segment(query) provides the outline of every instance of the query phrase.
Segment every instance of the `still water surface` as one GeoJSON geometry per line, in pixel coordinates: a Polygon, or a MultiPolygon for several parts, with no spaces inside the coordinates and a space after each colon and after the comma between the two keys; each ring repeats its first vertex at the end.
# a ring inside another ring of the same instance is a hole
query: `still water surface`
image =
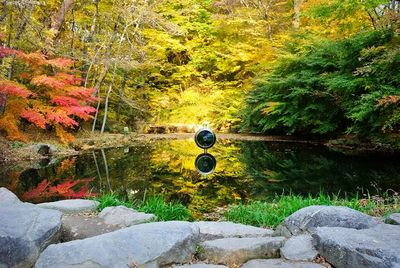
{"type": "Polygon", "coordinates": [[[368,191],[373,194],[377,191],[383,192],[389,189],[400,192],[400,166],[396,157],[358,156],[349,156],[331,151],[327,148],[315,145],[283,142],[220,140],[209,152],[217,159],[217,166],[212,174],[204,176],[195,171],[195,158],[204,151],[196,147],[194,140],[162,140],[124,148],[100,150],[74,157],[66,158],[24,169],[17,167],[0,167],[0,186],[4,186],[14,191],[18,196],[26,201],[39,202],[71,197],[79,197],[87,192],[96,193],[114,192],[132,199],[141,199],[144,194],[162,194],[169,200],[176,200],[188,206],[196,216],[220,206],[252,200],[266,200],[284,192],[291,192],[303,195],[314,194],[320,191],[352,195],[368,191]]]}

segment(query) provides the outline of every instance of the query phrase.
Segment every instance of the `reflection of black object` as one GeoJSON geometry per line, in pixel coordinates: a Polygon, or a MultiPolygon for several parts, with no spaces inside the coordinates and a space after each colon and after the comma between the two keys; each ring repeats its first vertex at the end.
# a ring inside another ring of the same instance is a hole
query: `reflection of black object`
{"type": "Polygon", "coordinates": [[[196,132],[195,137],[195,141],[198,147],[202,148],[203,149],[208,149],[212,147],[215,144],[216,140],[216,136],[213,131],[207,128],[203,128],[196,132]]]}
{"type": "Polygon", "coordinates": [[[215,157],[210,154],[206,153],[204,153],[199,155],[198,155],[195,161],[195,166],[199,173],[203,175],[211,174],[215,169],[216,165],[216,161],[215,157]]]}

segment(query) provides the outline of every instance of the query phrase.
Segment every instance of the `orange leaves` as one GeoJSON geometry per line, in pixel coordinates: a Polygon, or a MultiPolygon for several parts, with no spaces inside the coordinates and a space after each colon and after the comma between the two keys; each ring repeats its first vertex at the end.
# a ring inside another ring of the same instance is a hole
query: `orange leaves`
{"type": "Polygon", "coordinates": [[[0,93],[2,93],[8,95],[16,96],[24,98],[28,98],[31,94],[32,96],[32,92],[27,89],[26,87],[18,83],[12,81],[6,80],[0,80],[0,93]]]}
{"type": "Polygon", "coordinates": [[[54,59],[49,60],[46,62],[50,65],[60,69],[66,69],[72,67],[74,62],[73,61],[73,60],[66,58],[56,58],[54,59]]]}
{"type": "MultiPolygon", "coordinates": [[[[0,94],[25,98],[25,103],[18,103],[18,107],[14,107],[15,102],[9,101],[3,97],[2,108],[6,105],[7,112],[11,114],[13,119],[10,123],[6,123],[3,119],[0,128],[5,129],[9,133],[13,132],[18,133],[18,116],[40,128],[45,129],[49,126],[55,127],[56,135],[60,138],[62,142],[70,142],[74,137],[62,128],[76,128],[79,124],[75,119],[89,120],[95,109],[87,105],[97,100],[93,95],[94,89],[88,89],[80,86],[83,80],[72,73],[77,71],[72,69],[74,61],[66,58],[57,58],[49,59],[44,55],[40,53],[27,53],[4,47],[0,47],[0,58],[13,56],[17,60],[21,60],[28,68],[28,72],[26,68],[20,73],[16,72],[13,76],[27,84],[25,86],[14,81],[4,80],[0,80],[0,94]],[[28,90],[28,86],[32,91],[28,90]]],[[[17,136],[9,135],[10,138],[16,139],[17,136]]]]}
{"type": "Polygon", "coordinates": [[[394,95],[390,95],[388,96],[384,96],[383,98],[379,99],[377,104],[376,105],[377,107],[384,106],[388,106],[388,105],[400,103],[400,96],[394,95]]]}
{"type": "Polygon", "coordinates": [[[74,98],[65,96],[56,96],[51,99],[51,103],[52,103],[58,106],[78,106],[80,105],[78,101],[74,98]]]}
{"type": "Polygon", "coordinates": [[[61,125],[56,125],[55,128],[56,132],[56,136],[59,138],[62,143],[66,144],[74,140],[74,136],[71,134],[65,131],[61,125]]]}
{"type": "Polygon", "coordinates": [[[49,88],[54,90],[61,89],[66,86],[64,82],[59,80],[54,77],[49,76],[45,75],[35,76],[31,81],[31,85],[32,84],[36,86],[41,86],[49,88]]]}
{"type": "Polygon", "coordinates": [[[44,115],[33,109],[29,109],[20,113],[20,117],[25,119],[29,122],[32,123],[38,127],[44,129],[46,129],[46,119],[44,116],[44,115]]]}
{"type": "Polygon", "coordinates": [[[96,89],[94,88],[87,88],[72,86],[66,88],[66,93],[67,95],[78,99],[83,100],[88,103],[93,103],[98,100],[97,98],[93,97],[93,93],[94,93],[96,89]]]}
{"type": "Polygon", "coordinates": [[[91,117],[90,113],[91,114],[96,112],[96,109],[92,107],[88,106],[72,106],[70,107],[65,107],[64,109],[67,113],[69,115],[73,115],[78,117],[86,121],[93,117],[91,117]]]}
{"type": "Polygon", "coordinates": [[[22,200],[26,201],[35,202],[39,202],[45,200],[57,198],[82,198],[94,196],[96,195],[90,192],[89,183],[95,179],[93,178],[89,179],[82,179],[76,180],[68,179],[62,183],[52,186],[48,180],[44,180],[38,184],[35,188],[27,192],[22,196],[22,200]]]}
{"type": "Polygon", "coordinates": [[[0,119],[0,130],[4,130],[7,134],[7,139],[14,141],[18,141],[27,142],[28,140],[26,136],[19,131],[18,126],[17,127],[18,122],[12,114],[7,113],[6,115],[1,118],[0,119]]]}

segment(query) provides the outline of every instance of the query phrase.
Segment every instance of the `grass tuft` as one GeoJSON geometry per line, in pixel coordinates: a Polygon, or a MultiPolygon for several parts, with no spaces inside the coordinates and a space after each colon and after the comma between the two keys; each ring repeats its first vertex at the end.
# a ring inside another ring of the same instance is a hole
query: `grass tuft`
{"type": "Polygon", "coordinates": [[[155,214],[160,221],[179,220],[191,220],[192,216],[190,210],[181,204],[174,202],[166,202],[164,198],[159,196],[150,196],[143,201],[138,207],[137,210],[142,212],[151,213],[155,214]]]}
{"type": "Polygon", "coordinates": [[[117,195],[115,194],[105,194],[98,197],[93,198],[100,203],[98,207],[99,212],[100,211],[107,207],[118,206],[125,206],[129,208],[134,208],[134,206],[133,202],[127,202],[125,201],[117,195]]]}
{"type": "Polygon", "coordinates": [[[126,201],[122,198],[115,194],[105,194],[94,199],[100,203],[98,210],[100,211],[106,207],[115,206],[124,206],[143,212],[147,213],[151,213],[157,216],[158,221],[182,220],[192,220],[192,216],[190,210],[183,205],[175,202],[167,202],[163,197],[159,196],[150,196],[145,198],[142,202],[138,202],[126,201]]]}
{"type": "Polygon", "coordinates": [[[290,194],[286,194],[278,196],[270,202],[253,201],[248,204],[241,204],[233,207],[228,210],[225,215],[227,220],[239,223],[262,227],[275,227],[281,223],[286,218],[293,213],[302,208],[313,205],[321,205],[344,206],[348,207],[373,216],[383,216],[389,213],[400,211],[400,200],[397,198],[393,198],[389,200],[369,196],[363,199],[356,198],[340,198],[335,195],[330,196],[320,193],[319,195],[306,197],[290,194]]]}

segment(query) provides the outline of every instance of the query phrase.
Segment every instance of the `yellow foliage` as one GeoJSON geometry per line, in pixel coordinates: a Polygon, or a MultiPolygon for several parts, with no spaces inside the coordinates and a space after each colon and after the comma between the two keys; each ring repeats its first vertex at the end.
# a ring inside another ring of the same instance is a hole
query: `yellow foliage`
{"type": "Polygon", "coordinates": [[[62,143],[67,144],[75,139],[75,137],[71,134],[64,130],[64,129],[61,125],[57,124],[55,127],[56,132],[56,136],[59,138],[62,143]]]}

